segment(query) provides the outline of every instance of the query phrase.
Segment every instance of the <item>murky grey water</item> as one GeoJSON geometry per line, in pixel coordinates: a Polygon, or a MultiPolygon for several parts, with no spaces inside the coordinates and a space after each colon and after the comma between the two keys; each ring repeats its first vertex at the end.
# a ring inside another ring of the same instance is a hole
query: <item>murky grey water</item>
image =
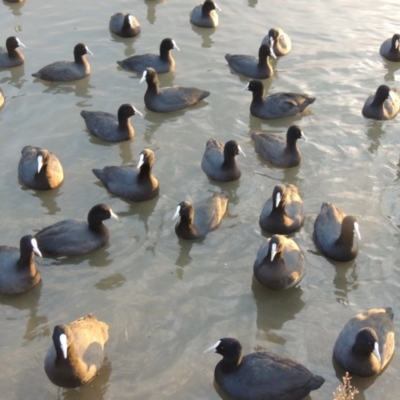
{"type": "MultiPolygon", "coordinates": [[[[220,356],[203,354],[203,350],[221,337],[230,336],[240,339],[246,352],[265,348],[296,359],[327,380],[321,389],[309,396],[313,399],[330,399],[338,381],[331,358],[334,341],[345,322],[355,313],[372,307],[393,306],[396,326],[399,320],[399,169],[398,120],[379,122],[363,119],[360,111],[365,98],[383,82],[395,86],[400,65],[388,64],[378,54],[380,43],[398,30],[397,1],[313,1],[303,5],[295,1],[221,1],[220,26],[210,33],[190,26],[188,14],[197,1],[60,1],[27,0],[23,5],[0,4],[1,45],[9,35],[16,34],[24,44],[25,66],[0,72],[0,85],[6,96],[6,105],[0,110],[1,244],[17,246],[21,237],[66,217],[85,218],[93,204],[107,202],[120,217],[120,222],[107,221],[111,236],[109,246],[88,255],[63,259],[37,259],[43,282],[30,292],[18,297],[0,297],[0,397],[6,399],[220,399],[213,385],[213,369],[220,356]],[[258,247],[265,239],[258,226],[258,214],[277,181],[297,184],[306,206],[306,224],[294,237],[307,260],[307,272],[299,288],[281,293],[268,292],[252,281],[252,267],[258,247]],[[303,117],[265,123],[249,115],[250,92],[240,92],[248,80],[231,73],[223,57],[226,52],[257,54],[260,41],[272,26],[281,26],[292,38],[293,52],[275,62],[275,77],[264,82],[270,93],[285,91],[307,92],[318,98],[303,117]],[[50,384],[43,370],[43,362],[54,325],[71,321],[90,312],[110,325],[110,339],[106,349],[107,360],[97,379],[78,390],[62,390],[50,384]],[[211,91],[211,96],[192,110],[163,116],[145,110],[143,100],[145,85],[139,85],[138,77],[117,67],[116,61],[136,53],[156,52],[163,37],[173,37],[182,51],[174,51],[176,72],[159,78],[162,85],[196,86],[211,91]],[[359,219],[362,238],[358,259],[345,264],[331,263],[318,253],[312,239],[313,223],[323,201],[331,201],[359,219]],[[153,149],[156,157],[154,172],[162,187],[159,198],[143,204],[130,204],[109,195],[91,172],[91,168],[137,162],[141,150],[146,147],[153,149]],[[229,193],[228,212],[220,227],[199,244],[182,241],[175,236],[171,219],[177,203],[186,198],[201,199],[221,187],[229,193]],[[248,133],[259,128],[283,133],[292,122],[300,124],[309,141],[298,143],[304,158],[300,167],[284,171],[267,167],[256,155],[248,133]],[[67,176],[63,185],[53,192],[39,193],[22,188],[17,182],[17,166],[21,148],[27,144],[46,147],[59,156],[67,176]],[[136,132],[134,141],[108,145],[90,137],[79,114],[82,109],[114,111],[124,102],[132,102],[145,116],[131,118],[136,132]],[[211,137],[224,141],[232,138],[238,141],[248,157],[238,159],[243,174],[239,182],[215,186],[201,171],[200,162],[206,140],[211,137]],[[73,84],[46,84],[31,77],[40,67],[57,60],[71,59],[73,46],[82,41],[95,53],[89,59],[92,69],[91,77],[73,84]],[[132,12],[141,23],[142,31],[138,38],[122,40],[111,36],[107,28],[110,15],[118,11],[132,12]]],[[[376,379],[353,381],[362,387],[359,399],[392,399],[398,397],[400,360],[396,352],[386,371],[376,379]]]]}

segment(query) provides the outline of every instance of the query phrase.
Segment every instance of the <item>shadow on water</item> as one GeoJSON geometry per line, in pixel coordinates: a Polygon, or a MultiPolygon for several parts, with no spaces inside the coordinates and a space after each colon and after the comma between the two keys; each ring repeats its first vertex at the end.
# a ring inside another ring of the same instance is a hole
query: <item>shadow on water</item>
{"type": "Polygon", "coordinates": [[[333,282],[335,288],[334,292],[337,302],[345,305],[349,305],[348,294],[358,289],[358,275],[356,269],[356,263],[353,259],[352,261],[340,263],[340,262],[335,263],[331,260],[330,262],[335,268],[336,273],[333,282]]]}
{"type": "Polygon", "coordinates": [[[370,141],[370,145],[368,147],[368,151],[372,154],[374,154],[379,148],[381,139],[385,132],[383,129],[383,125],[381,121],[371,121],[370,127],[369,127],[367,132],[367,136],[370,141]]]}
{"type": "Polygon", "coordinates": [[[9,6],[8,7],[12,13],[14,15],[17,17],[21,16],[22,14],[21,10],[25,4],[24,2],[14,2],[16,3],[7,2],[3,0],[3,4],[7,6],[9,6]]]}
{"type": "Polygon", "coordinates": [[[384,77],[385,82],[391,82],[396,81],[395,72],[397,72],[400,68],[400,63],[396,62],[393,62],[383,59],[384,61],[384,66],[386,70],[384,77]]]}
{"type": "MultiPolygon", "coordinates": [[[[135,54],[135,50],[134,46],[136,42],[136,40],[140,38],[140,32],[137,36],[130,38],[124,38],[114,34],[114,33],[110,32],[111,40],[116,43],[122,43],[125,45],[124,54],[125,57],[129,57],[135,54]]],[[[127,71],[126,70],[118,66],[118,69],[125,71],[127,71]]],[[[122,61],[122,57],[117,60],[122,61]]]]}
{"type": "Polygon", "coordinates": [[[202,38],[202,41],[201,46],[204,48],[211,48],[212,46],[215,42],[213,41],[211,37],[215,32],[217,28],[204,28],[198,27],[192,24],[191,25],[192,31],[194,32],[202,38]]]}
{"type": "Polygon", "coordinates": [[[116,288],[121,287],[126,281],[126,279],[123,275],[119,273],[115,273],[113,274],[100,280],[94,285],[97,289],[102,290],[112,290],[116,288]]]}
{"type": "Polygon", "coordinates": [[[118,212],[118,215],[121,219],[128,216],[138,216],[139,221],[143,222],[145,229],[146,234],[150,233],[149,232],[148,220],[154,212],[155,208],[160,197],[156,196],[155,198],[146,201],[140,202],[135,202],[127,200],[121,198],[121,200],[125,202],[130,208],[126,211],[118,212]]]}
{"type": "Polygon", "coordinates": [[[175,265],[181,268],[177,268],[176,271],[177,276],[181,279],[183,279],[183,268],[189,265],[192,261],[193,260],[190,254],[193,244],[193,242],[199,242],[197,241],[185,240],[181,238],[178,238],[179,253],[177,258],[175,262],[175,265]]]}
{"type": "Polygon", "coordinates": [[[109,382],[112,370],[112,366],[110,361],[105,356],[103,364],[99,372],[92,381],[76,389],[71,389],[59,388],[57,398],[60,400],[68,400],[89,399],[93,399],[100,400],[104,399],[107,392],[109,386],[109,382]]]}
{"type": "Polygon", "coordinates": [[[248,0],[248,6],[253,8],[258,4],[258,0],[248,0]]]}
{"type": "MultiPolygon", "coordinates": [[[[7,70],[10,74],[10,76],[5,76],[0,79],[0,84],[8,84],[18,89],[20,89],[29,81],[21,78],[25,75],[24,68],[24,64],[22,65],[17,67],[1,70],[2,72],[7,70]]],[[[6,96],[6,93],[3,94],[6,96]]]]}
{"type": "MultiPolygon", "coordinates": [[[[95,87],[90,84],[90,75],[82,79],[70,82],[53,82],[47,81],[37,78],[34,79],[34,82],[39,82],[48,87],[42,93],[59,94],[67,94],[74,93],[75,96],[88,99],[93,97],[92,96],[89,89],[94,89],[95,87]]],[[[84,104],[81,105],[84,106],[84,104]]]]}
{"type": "Polygon", "coordinates": [[[252,282],[252,289],[257,308],[257,325],[258,329],[264,332],[264,339],[281,345],[285,344],[286,339],[272,330],[280,331],[285,322],[295,319],[295,316],[301,311],[305,304],[301,298],[303,294],[301,287],[294,287],[287,290],[277,291],[270,290],[260,284],[253,275],[252,282]]]}
{"type": "Polygon", "coordinates": [[[49,255],[43,254],[43,258],[44,257],[51,260],[51,267],[66,266],[67,269],[69,265],[78,265],[82,263],[87,263],[91,266],[96,267],[105,267],[109,265],[114,261],[110,258],[110,254],[108,250],[109,244],[107,243],[104,247],[85,254],[77,255],[56,257],[52,257],[49,255]]]}
{"type": "Polygon", "coordinates": [[[29,316],[23,337],[24,341],[24,345],[34,340],[38,337],[49,336],[50,332],[48,328],[48,321],[46,316],[37,315],[38,307],[41,294],[42,284],[41,280],[37,285],[27,292],[19,295],[0,295],[0,304],[3,306],[10,306],[22,311],[27,310],[29,311],[29,316]]]}
{"type": "Polygon", "coordinates": [[[61,211],[61,209],[58,205],[56,201],[57,197],[64,193],[59,191],[62,189],[62,185],[54,189],[41,191],[39,190],[36,191],[32,189],[23,186],[21,189],[30,193],[31,196],[37,198],[41,201],[41,205],[48,210],[48,215],[54,215],[61,211]]]}
{"type": "Polygon", "coordinates": [[[150,24],[154,24],[156,20],[156,4],[160,4],[164,3],[164,0],[145,0],[145,4],[146,4],[148,8],[147,11],[147,19],[150,24]]]}

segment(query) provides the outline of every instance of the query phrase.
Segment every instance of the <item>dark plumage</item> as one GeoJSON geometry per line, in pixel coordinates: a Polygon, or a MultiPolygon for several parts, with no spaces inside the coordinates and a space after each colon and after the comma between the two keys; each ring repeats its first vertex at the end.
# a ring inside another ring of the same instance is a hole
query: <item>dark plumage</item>
{"type": "Polygon", "coordinates": [[[20,243],[20,248],[5,246],[0,246],[0,293],[9,294],[19,294],[27,291],[39,283],[41,278],[39,270],[37,270],[34,261],[34,252],[41,257],[41,253],[37,245],[37,240],[30,235],[28,235],[21,238],[20,243]]]}
{"type": "Polygon", "coordinates": [[[214,28],[218,26],[219,20],[216,10],[222,11],[213,0],[205,0],[204,3],[194,7],[190,14],[190,22],[195,25],[200,27],[209,28],[214,28]]]}
{"type": "Polygon", "coordinates": [[[242,347],[236,339],[228,338],[222,338],[214,345],[209,348],[204,352],[214,352],[222,355],[223,359],[216,365],[214,373],[215,380],[220,387],[235,400],[301,400],[313,390],[317,389],[326,381],[322,377],[311,373],[306,367],[295,361],[270,352],[257,352],[242,356],[242,347]]]}
{"type": "Polygon", "coordinates": [[[136,18],[130,14],[124,14],[119,12],[115,14],[110,17],[109,26],[109,30],[113,33],[121,37],[128,38],[137,36],[140,32],[140,25],[136,18]]]}
{"type": "Polygon", "coordinates": [[[44,67],[31,76],[48,81],[62,81],[62,82],[78,80],[90,75],[90,66],[85,56],[87,53],[92,54],[88,47],[81,42],[74,47],[74,61],[71,62],[67,61],[61,61],[55,62],[44,67]]]}
{"type": "Polygon", "coordinates": [[[66,219],[40,230],[35,236],[38,242],[38,245],[42,252],[52,255],[69,255],[84,254],[104,246],[107,242],[109,238],[109,233],[108,228],[101,222],[112,217],[118,219],[109,206],[103,204],[99,204],[91,208],[88,214],[87,221],[72,219],[66,219]]]}
{"type": "Polygon", "coordinates": [[[253,98],[250,107],[250,111],[253,116],[263,119],[272,119],[289,117],[294,116],[302,112],[311,104],[316,100],[316,98],[303,94],[284,92],[279,92],[268,96],[264,98],[264,86],[262,82],[258,80],[251,80],[244,89],[253,92],[253,98]]]}
{"type": "Polygon", "coordinates": [[[336,261],[349,261],[355,258],[358,252],[358,243],[354,239],[354,235],[357,235],[358,239],[361,240],[358,223],[355,217],[346,215],[343,211],[338,208],[332,203],[328,202],[324,202],[318,215],[314,223],[314,236],[317,246],[324,255],[336,261]]]}
{"type": "Polygon", "coordinates": [[[267,232],[274,234],[289,234],[299,229],[304,224],[304,208],[302,200],[299,195],[297,187],[291,184],[280,184],[275,186],[272,195],[264,205],[259,218],[260,227],[267,232]]]}
{"type": "Polygon", "coordinates": [[[164,38],[160,44],[159,53],[161,54],[144,54],[134,55],[123,60],[117,62],[122,68],[140,73],[143,73],[148,67],[154,69],[158,73],[166,73],[174,70],[175,66],[175,61],[172,56],[171,51],[173,49],[177,49],[179,52],[179,49],[174,40],[168,38],[164,38]]]}
{"type": "Polygon", "coordinates": [[[142,83],[145,79],[147,83],[147,89],[144,98],[145,105],[149,110],[157,112],[172,112],[184,109],[194,105],[210,95],[210,92],[192,87],[185,87],[177,86],[160,88],[158,84],[158,79],[156,71],[152,68],[146,68],[140,81],[142,83]]]}
{"type": "Polygon", "coordinates": [[[393,37],[388,39],[383,42],[380,48],[380,55],[389,61],[398,62],[400,61],[400,50],[399,45],[400,35],[398,34],[394,34],[393,37]]]}
{"type": "Polygon", "coordinates": [[[52,383],[58,386],[68,388],[75,388],[87,383],[93,379],[99,371],[102,365],[104,357],[104,347],[108,339],[108,325],[105,323],[96,319],[91,313],[67,325],[58,325],[54,327],[52,339],[53,343],[49,348],[45,357],[44,366],[45,372],[52,383]]]}
{"type": "Polygon", "coordinates": [[[97,178],[101,181],[112,194],[133,201],[143,201],[152,199],[159,194],[159,185],[157,180],[153,175],[151,170],[154,163],[154,153],[149,149],[145,149],[140,154],[139,162],[137,168],[130,166],[124,166],[120,167],[114,166],[107,166],[102,169],[93,169],[92,171],[97,178]]]}
{"type": "Polygon", "coordinates": [[[231,68],[236,72],[243,75],[251,78],[260,79],[265,79],[271,77],[273,74],[273,70],[269,62],[269,57],[277,58],[269,45],[262,44],[259,49],[258,58],[253,56],[247,55],[238,55],[226,54],[225,58],[231,68]]]}
{"type": "Polygon", "coordinates": [[[226,192],[222,192],[218,193],[215,193],[211,196],[194,203],[187,201],[180,202],[172,219],[181,218],[175,225],[175,232],[180,238],[191,240],[203,238],[208,233],[218,227],[227,209],[228,198],[226,192]]]}
{"type": "Polygon", "coordinates": [[[106,112],[98,111],[92,111],[82,110],[80,114],[84,120],[89,132],[98,138],[110,142],[117,142],[131,140],[134,136],[134,129],[130,121],[130,117],[136,114],[143,115],[131,104],[123,104],[119,107],[117,115],[106,112]]]}
{"type": "Polygon", "coordinates": [[[265,132],[259,131],[252,132],[251,137],[255,144],[255,150],[262,158],[276,167],[283,168],[287,168],[294,167],[300,164],[301,160],[301,155],[296,144],[297,140],[301,138],[307,140],[300,128],[296,125],[293,125],[287,129],[286,139],[276,135],[265,132]]]}
{"type": "Polygon", "coordinates": [[[202,158],[201,166],[203,170],[210,179],[223,182],[237,180],[241,175],[241,171],[237,168],[235,157],[240,154],[246,157],[244,153],[236,141],[232,140],[229,141],[224,144],[214,139],[209,139],[206,144],[206,148],[202,158]]]}
{"type": "Polygon", "coordinates": [[[254,275],[260,283],[272,290],[281,290],[291,288],[300,282],[304,275],[305,271],[305,263],[304,258],[298,246],[293,240],[281,235],[273,235],[270,239],[263,243],[259,249],[253,267],[254,275]]]}
{"type": "Polygon", "coordinates": [[[57,187],[64,181],[64,175],[62,166],[58,158],[54,154],[43,148],[30,146],[25,146],[21,152],[21,157],[18,166],[18,178],[21,183],[30,188],[40,190],[49,190],[57,187]]]}
{"type": "Polygon", "coordinates": [[[356,315],[347,322],[340,333],[334,345],[333,354],[335,360],[347,371],[354,375],[365,376],[371,376],[381,372],[385,367],[393,355],[395,344],[395,339],[393,323],[393,311],[391,307],[385,308],[372,309],[356,315]]]}
{"type": "Polygon", "coordinates": [[[271,28],[268,33],[263,39],[261,44],[268,44],[272,47],[274,52],[276,56],[283,56],[288,54],[291,50],[291,39],[282,29],[278,28],[271,28]]]}
{"type": "Polygon", "coordinates": [[[22,53],[17,49],[19,46],[26,47],[17,37],[11,36],[6,39],[6,48],[0,47],[0,68],[10,68],[22,65],[24,62],[24,57],[22,53]]]}
{"type": "Polygon", "coordinates": [[[398,114],[400,106],[400,102],[397,90],[386,85],[380,85],[376,91],[376,93],[369,96],[365,102],[362,111],[363,116],[369,118],[379,120],[386,120],[394,118],[398,114]]]}

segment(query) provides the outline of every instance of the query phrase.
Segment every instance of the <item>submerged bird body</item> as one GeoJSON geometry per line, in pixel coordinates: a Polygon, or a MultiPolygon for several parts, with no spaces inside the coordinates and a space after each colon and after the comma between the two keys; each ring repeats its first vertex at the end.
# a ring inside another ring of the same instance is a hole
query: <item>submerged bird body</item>
{"type": "Polygon", "coordinates": [[[264,44],[260,46],[258,58],[253,56],[247,55],[238,55],[226,54],[225,58],[231,68],[236,72],[243,75],[251,78],[260,79],[265,79],[271,77],[273,74],[273,70],[269,62],[269,57],[277,58],[273,52],[272,49],[269,45],[264,44]]]}
{"type": "Polygon", "coordinates": [[[264,205],[259,218],[260,227],[265,231],[274,234],[288,234],[297,230],[304,224],[304,208],[302,200],[299,195],[297,187],[291,184],[284,185],[280,184],[275,186],[272,195],[264,205]]]}
{"type": "Polygon", "coordinates": [[[262,158],[276,167],[281,168],[287,168],[294,167],[300,164],[301,160],[301,155],[296,144],[297,140],[301,138],[306,139],[300,128],[296,125],[293,126],[289,127],[285,139],[279,136],[265,132],[259,131],[252,132],[251,137],[255,144],[255,150],[262,158]]]}
{"type": "Polygon", "coordinates": [[[89,212],[87,220],[66,219],[40,230],[35,236],[38,242],[38,245],[42,252],[52,255],[69,255],[84,254],[104,246],[107,242],[109,238],[109,233],[108,228],[101,222],[112,217],[118,218],[112,211],[110,207],[104,204],[99,204],[91,208],[89,212]]]}
{"type": "Polygon", "coordinates": [[[326,381],[321,376],[315,375],[301,364],[291,359],[269,352],[257,352],[242,356],[242,349],[240,344],[237,340],[229,338],[222,338],[215,345],[206,350],[206,352],[215,352],[222,355],[223,359],[216,365],[214,373],[215,381],[229,396],[236,400],[301,400],[313,390],[317,389],[326,381]]]}
{"type": "Polygon", "coordinates": [[[137,36],[140,32],[140,25],[136,18],[130,14],[116,13],[110,17],[109,26],[110,31],[115,34],[122,37],[127,38],[133,37],[137,36]]]}
{"type": "Polygon", "coordinates": [[[139,163],[137,168],[130,166],[124,166],[120,167],[114,166],[108,166],[101,169],[94,169],[92,170],[94,174],[107,188],[112,194],[133,201],[144,201],[149,200],[155,197],[159,194],[159,185],[157,180],[153,175],[151,171],[154,161],[154,154],[150,149],[146,149],[141,152],[139,163]]]}
{"type": "Polygon", "coordinates": [[[37,241],[30,234],[21,238],[19,248],[6,246],[0,246],[0,293],[9,294],[19,294],[27,291],[39,283],[41,276],[34,263],[34,252],[41,257],[41,253],[37,245],[37,241]]]}
{"type": "Polygon", "coordinates": [[[225,192],[218,193],[215,193],[210,197],[201,200],[192,204],[191,202],[187,201],[179,203],[173,219],[180,217],[180,219],[175,226],[175,231],[178,236],[184,239],[194,240],[202,238],[210,232],[218,227],[227,209],[228,198],[225,192]]]}
{"type": "Polygon", "coordinates": [[[171,49],[177,49],[179,52],[179,49],[174,40],[167,38],[162,40],[159,51],[160,54],[144,54],[134,55],[125,59],[121,61],[117,61],[118,65],[125,69],[136,72],[142,73],[148,68],[152,68],[158,73],[165,73],[175,70],[175,61],[171,54],[171,49]]]}
{"type": "Polygon", "coordinates": [[[74,62],[64,61],[57,61],[42,68],[31,76],[48,81],[57,81],[64,82],[82,79],[90,74],[90,66],[84,54],[91,53],[90,50],[84,44],[80,43],[74,47],[74,62]]]}
{"type": "Polygon", "coordinates": [[[305,271],[305,263],[304,258],[297,244],[292,240],[280,235],[274,235],[259,248],[253,268],[254,275],[260,283],[272,290],[281,290],[291,288],[300,282],[304,275],[305,271]]]}
{"type": "Polygon", "coordinates": [[[0,47],[0,68],[11,68],[19,66],[24,63],[24,55],[16,48],[20,47],[25,47],[24,44],[16,37],[12,36],[7,38],[6,43],[6,48],[0,47]]]}
{"type": "Polygon", "coordinates": [[[398,34],[394,34],[393,37],[388,39],[383,42],[380,48],[380,55],[386,59],[390,61],[396,62],[400,62],[400,45],[399,47],[400,35],[398,34]]]}
{"type": "Polygon", "coordinates": [[[276,56],[283,56],[288,54],[291,50],[291,40],[289,36],[282,29],[278,28],[271,28],[268,33],[262,41],[262,44],[267,44],[271,45],[276,56]]]}
{"type": "Polygon", "coordinates": [[[194,105],[210,95],[210,92],[191,87],[185,87],[177,86],[160,88],[158,84],[158,79],[157,74],[153,68],[147,68],[144,72],[141,81],[146,80],[148,86],[144,97],[144,101],[147,108],[152,111],[161,113],[178,111],[194,105]]]}
{"type": "Polygon", "coordinates": [[[336,261],[349,261],[355,258],[358,252],[358,242],[353,240],[356,234],[359,240],[361,239],[358,224],[354,216],[348,216],[341,210],[332,203],[328,202],[324,202],[318,215],[314,223],[314,236],[317,246],[324,255],[336,261]]]}
{"type": "Polygon", "coordinates": [[[390,360],[393,354],[395,346],[395,341],[393,321],[393,310],[389,306],[388,308],[372,309],[356,315],[347,322],[340,333],[335,343],[333,351],[333,355],[338,364],[351,374],[362,376],[372,376],[382,371],[390,360]]]}
{"type": "Polygon", "coordinates": [[[365,102],[362,111],[363,117],[379,120],[386,120],[394,118],[398,114],[400,107],[400,100],[396,89],[392,89],[386,85],[380,85],[374,94],[370,95],[365,102]]]}
{"type": "Polygon", "coordinates": [[[190,22],[195,25],[200,27],[209,28],[213,28],[217,27],[219,23],[219,19],[216,9],[220,10],[214,1],[210,0],[205,0],[204,3],[197,6],[191,11],[190,16],[190,22]]]}
{"type": "Polygon", "coordinates": [[[237,168],[235,157],[239,154],[246,156],[236,141],[230,140],[224,144],[214,139],[209,139],[206,144],[206,148],[202,158],[201,166],[203,170],[209,178],[218,181],[232,181],[238,179],[242,175],[238,167],[237,168]]]}
{"type": "Polygon", "coordinates": [[[253,93],[253,98],[250,107],[250,111],[253,116],[263,119],[273,119],[291,117],[302,112],[317,99],[306,94],[302,94],[286,92],[280,92],[264,97],[264,87],[262,82],[257,80],[251,80],[245,88],[253,93]]]}
{"type": "Polygon", "coordinates": [[[58,386],[68,388],[75,388],[87,383],[93,379],[99,371],[103,363],[104,355],[104,347],[108,339],[108,326],[103,322],[97,320],[91,313],[67,325],[56,325],[53,332],[53,343],[49,348],[46,355],[44,365],[45,372],[52,383],[58,386]]]}
{"type": "Polygon", "coordinates": [[[21,152],[21,157],[18,166],[18,178],[21,183],[33,189],[42,190],[49,190],[57,187],[64,181],[64,175],[62,165],[56,156],[45,149],[31,146],[25,146],[21,152]]]}
{"type": "Polygon", "coordinates": [[[116,115],[107,112],[97,111],[92,111],[82,110],[80,114],[84,120],[89,132],[100,139],[111,142],[117,142],[129,140],[134,137],[134,129],[130,121],[130,117],[136,114],[142,115],[132,104],[124,104],[119,107],[118,114],[116,115]]]}

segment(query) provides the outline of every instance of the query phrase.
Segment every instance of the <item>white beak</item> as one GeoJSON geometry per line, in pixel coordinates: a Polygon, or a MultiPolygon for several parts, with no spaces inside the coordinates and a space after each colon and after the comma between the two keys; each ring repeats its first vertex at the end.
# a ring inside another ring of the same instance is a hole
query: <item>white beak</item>
{"type": "Polygon", "coordinates": [[[143,73],[141,80],[140,78],[140,83],[141,83],[146,80],[147,73],[146,69],[143,73]]]}
{"type": "Polygon", "coordinates": [[[39,249],[37,244],[37,240],[34,238],[32,238],[31,241],[31,243],[33,250],[38,256],[42,257],[42,254],[39,249]]]}
{"type": "Polygon", "coordinates": [[[137,169],[138,169],[143,165],[144,161],[144,155],[142,152],[140,155],[139,161],[137,165],[137,169]]]}
{"type": "Polygon", "coordinates": [[[208,348],[203,352],[205,353],[209,353],[213,352],[214,353],[216,352],[216,348],[219,346],[220,342],[220,340],[218,341],[212,346],[208,348]]]}
{"type": "Polygon", "coordinates": [[[178,218],[180,214],[180,210],[181,208],[178,204],[178,206],[172,218],[172,220],[174,220],[178,218]]]}

